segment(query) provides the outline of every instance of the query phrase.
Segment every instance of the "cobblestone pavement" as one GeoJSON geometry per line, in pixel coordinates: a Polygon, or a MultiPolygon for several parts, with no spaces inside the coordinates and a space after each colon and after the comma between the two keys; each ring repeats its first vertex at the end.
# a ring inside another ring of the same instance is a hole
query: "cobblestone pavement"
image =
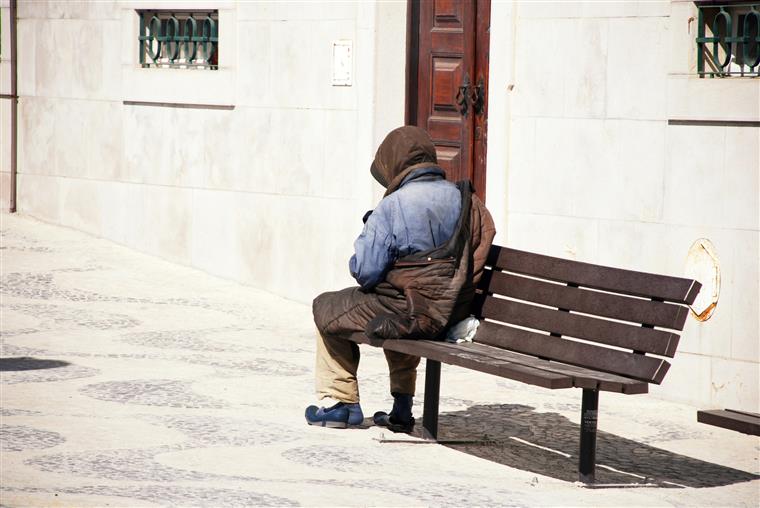
{"type": "MultiPolygon", "coordinates": [[[[696,408],[641,396],[601,395],[598,478],[607,488],[584,488],[575,483],[580,391],[550,391],[444,365],[440,422],[442,438],[481,440],[467,445],[448,446],[420,443],[414,436],[399,443],[382,442],[385,433],[369,422],[357,429],[337,430],[308,427],[303,420],[303,408],[313,401],[314,338],[310,307],[134,252],[99,239],[20,216],[2,215],[1,427],[0,504],[4,506],[137,506],[365,505],[532,506],[540,505],[645,506],[758,506],[760,439],[696,423],[696,408]]],[[[365,414],[389,407],[386,367],[381,352],[365,348],[360,374],[365,414]]],[[[417,398],[415,412],[420,416],[422,396],[417,398]]]]}

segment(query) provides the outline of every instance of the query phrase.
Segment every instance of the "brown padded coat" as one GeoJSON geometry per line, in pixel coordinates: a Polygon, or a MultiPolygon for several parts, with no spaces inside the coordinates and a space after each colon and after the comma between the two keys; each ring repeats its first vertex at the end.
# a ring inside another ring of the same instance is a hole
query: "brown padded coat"
{"type": "MultiPolygon", "coordinates": [[[[493,220],[481,200],[473,193],[469,182],[457,183],[462,196],[462,210],[453,235],[445,244],[432,250],[409,255],[397,260],[382,282],[370,292],[364,292],[357,287],[321,294],[313,301],[313,316],[318,329],[323,335],[344,336],[357,332],[365,332],[369,337],[387,339],[440,339],[449,326],[468,316],[476,285],[480,279],[495,231],[493,220]]],[[[413,170],[428,166],[437,166],[435,147],[425,131],[416,127],[406,126],[392,131],[379,147],[371,167],[371,174],[387,189],[386,196],[398,189],[406,176],[413,170]]]]}

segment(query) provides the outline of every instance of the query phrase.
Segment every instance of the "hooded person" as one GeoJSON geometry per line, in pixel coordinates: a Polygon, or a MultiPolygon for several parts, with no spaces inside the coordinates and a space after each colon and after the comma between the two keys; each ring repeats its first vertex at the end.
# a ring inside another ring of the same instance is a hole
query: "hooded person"
{"type": "MultiPolygon", "coordinates": [[[[376,208],[365,216],[364,229],[354,243],[355,254],[349,260],[349,270],[360,286],[321,294],[313,301],[313,316],[319,333],[317,339],[316,384],[318,398],[336,401],[330,408],[310,406],[305,410],[308,424],[332,427],[361,424],[363,420],[356,375],[360,357],[359,346],[347,337],[360,331],[372,338],[390,340],[442,338],[449,327],[466,318],[495,232],[493,221],[485,206],[473,192],[469,182],[450,183],[437,161],[435,147],[428,134],[418,127],[404,126],[391,131],[380,145],[370,168],[371,175],[387,190],[376,208]]],[[[394,402],[392,411],[375,413],[374,422],[399,432],[410,432],[413,427],[412,405],[420,357],[384,350],[390,373],[390,389],[394,402]]]]}

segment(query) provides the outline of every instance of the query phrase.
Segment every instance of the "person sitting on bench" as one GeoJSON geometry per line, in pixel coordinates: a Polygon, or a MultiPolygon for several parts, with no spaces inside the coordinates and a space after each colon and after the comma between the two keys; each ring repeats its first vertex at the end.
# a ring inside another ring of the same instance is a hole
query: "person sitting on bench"
{"type": "MultiPolygon", "coordinates": [[[[404,126],[391,131],[380,145],[370,169],[372,176],[387,189],[376,210],[366,213],[364,229],[354,244],[355,252],[349,263],[350,272],[361,286],[321,294],[313,301],[313,314],[317,330],[316,386],[318,399],[330,398],[336,403],[328,407],[309,406],[304,413],[308,424],[320,426],[342,428],[363,423],[356,375],[360,357],[358,344],[344,338],[358,332],[376,339],[441,339],[450,326],[466,318],[495,233],[493,220],[482,202],[473,192],[470,182],[450,183],[445,178],[445,172],[437,163],[435,147],[428,133],[415,126],[404,126]]],[[[385,350],[390,376],[390,389],[394,402],[390,413],[376,412],[374,422],[396,432],[410,432],[413,427],[412,405],[419,357],[385,350]]]]}

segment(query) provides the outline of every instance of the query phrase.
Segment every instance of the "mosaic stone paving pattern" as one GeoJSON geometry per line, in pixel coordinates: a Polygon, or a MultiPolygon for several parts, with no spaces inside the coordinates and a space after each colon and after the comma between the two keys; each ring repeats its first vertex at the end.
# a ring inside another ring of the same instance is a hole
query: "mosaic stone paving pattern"
{"type": "MultiPolygon", "coordinates": [[[[597,476],[606,488],[590,489],[576,483],[580,391],[548,391],[444,365],[439,436],[451,444],[422,442],[419,428],[410,436],[396,436],[373,425],[370,418],[356,428],[341,430],[308,427],[303,420],[304,406],[313,403],[314,338],[310,307],[129,250],[103,240],[21,216],[0,214],[0,506],[567,506],[758,506],[760,439],[697,424],[695,408],[644,396],[628,397],[603,394],[601,402],[597,476]]],[[[390,406],[385,360],[378,349],[363,349],[359,375],[365,416],[390,406]]],[[[414,414],[421,419],[423,392],[417,395],[414,414]]],[[[424,367],[420,368],[418,384],[424,388],[424,367]]]]}

